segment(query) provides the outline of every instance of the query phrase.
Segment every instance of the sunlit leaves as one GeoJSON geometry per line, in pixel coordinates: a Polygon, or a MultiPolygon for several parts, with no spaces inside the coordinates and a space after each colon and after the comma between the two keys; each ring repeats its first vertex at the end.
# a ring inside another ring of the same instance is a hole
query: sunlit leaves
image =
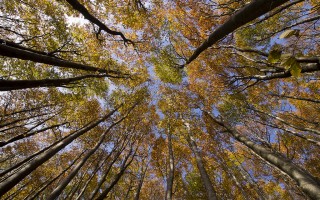
{"type": "Polygon", "coordinates": [[[283,65],[286,69],[290,70],[290,72],[294,77],[298,77],[300,76],[301,68],[300,64],[297,61],[295,57],[291,56],[287,58],[283,61],[283,65]]]}
{"type": "MultiPolygon", "coordinates": [[[[113,155],[97,173],[93,174],[95,166],[112,147],[121,147],[117,141],[138,145],[133,164],[110,193],[110,198],[130,199],[136,194],[143,162],[150,162],[143,184],[140,197],[144,199],[164,199],[169,164],[168,147],[168,136],[171,135],[175,161],[174,199],[206,199],[206,192],[197,167],[197,163],[186,137],[192,135],[218,196],[222,199],[301,199],[300,190],[273,167],[267,164],[215,123],[203,110],[209,111],[219,119],[223,119],[244,137],[248,137],[252,143],[266,147],[306,169],[313,175],[318,176],[319,161],[317,147],[293,133],[318,141],[318,136],[301,128],[319,129],[319,107],[315,100],[320,100],[318,72],[304,73],[313,64],[308,58],[317,57],[319,52],[317,29],[318,20],[288,28],[298,20],[314,16],[318,7],[318,1],[303,2],[287,9],[275,8],[275,12],[282,11],[265,20],[271,12],[240,28],[217,43],[190,65],[182,66],[188,56],[204,41],[206,37],[227,19],[250,1],[221,0],[217,1],[161,1],[133,0],[119,1],[111,0],[81,1],[93,15],[114,30],[121,30],[129,38],[134,40],[134,45],[123,44],[119,37],[106,34],[83,18],[64,1],[37,0],[33,1],[15,1],[5,0],[0,18],[2,39],[18,42],[21,46],[33,49],[54,57],[113,71],[114,76],[126,74],[126,78],[91,78],[53,89],[47,87],[0,93],[0,124],[20,120],[1,129],[4,140],[45,127],[61,123],[65,124],[11,144],[2,149],[1,169],[7,168],[80,128],[118,106],[123,105],[112,117],[75,141],[52,158],[15,187],[9,194],[16,192],[17,196],[12,198],[22,199],[65,169],[83,150],[92,148],[105,130],[135,105],[127,119],[113,128],[99,150],[85,165],[63,192],[61,198],[74,199],[92,174],[92,179],[82,197],[87,200],[110,163],[113,155]],[[267,113],[285,119],[286,123],[262,113],[256,112],[252,108],[261,109],[267,113]],[[42,123],[44,117],[37,114],[43,114],[53,117],[42,123]],[[35,108],[47,104],[51,105],[42,109],[35,108]],[[28,111],[10,115],[24,109],[28,111]],[[258,80],[274,76],[272,79],[258,80]],[[32,119],[22,119],[31,115],[32,119]]],[[[0,78],[13,80],[17,79],[30,80],[67,78],[85,75],[90,72],[48,65],[25,60],[1,58],[0,78]]],[[[45,198],[71,171],[67,171],[38,197],[45,198]]],[[[121,160],[117,160],[111,170],[104,187],[113,179],[121,164],[121,160]]],[[[124,153],[130,152],[125,148],[124,153]]]]}
{"type": "Polygon", "coordinates": [[[181,82],[182,80],[182,68],[181,70],[177,59],[172,57],[174,55],[170,54],[170,51],[164,50],[163,50],[158,55],[151,58],[151,61],[154,66],[155,72],[158,77],[164,82],[168,83],[177,84],[181,82]]]}

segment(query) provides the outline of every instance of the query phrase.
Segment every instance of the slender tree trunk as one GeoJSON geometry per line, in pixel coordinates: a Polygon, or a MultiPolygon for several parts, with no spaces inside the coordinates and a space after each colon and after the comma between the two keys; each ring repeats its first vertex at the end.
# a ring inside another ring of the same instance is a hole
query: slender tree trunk
{"type": "Polygon", "coordinates": [[[199,170],[203,185],[204,185],[206,190],[207,194],[209,200],[217,200],[217,196],[212,183],[206,170],[199,150],[189,131],[188,132],[188,139],[189,145],[192,151],[195,156],[198,169],[199,170]]]}
{"type": "Polygon", "coordinates": [[[124,141],[123,144],[123,145],[117,153],[110,164],[109,165],[105,172],[104,172],[102,177],[101,178],[101,179],[93,191],[92,194],[89,199],[93,199],[96,195],[103,184],[105,182],[106,178],[114,164],[120,156],[121,154],[124,150],[129,141],[128,142],[124,141]]]}
{"type": "Polygon", "coordinates": [[[39,189],[36,193],[33,193],[32,198],[31,196],[29,199],[29,197],[32,193],[31,193],[26,197],[24,198],[27,199],[32,200],[36,198],[39,198],[40,193],[43,191],[50,185],[55,181],[59,179],[59,177],[60,177],[74,165],[78,160],[85,152],[84,150],[68,167],[63,170],[55,177],[49,181],[47,181],[45,185],[39,189]]]}
{"type": "Polygon", "coordinates": [[[107,75],[105,74],[101,75],[97,74],[88,74],[90,75],[86,75],[75,77],[70,78],[52,79],[31,80],[0,80],[0,91],[10,91],[15,90],[32,88],[47,87],[60,87],[65,86],[69,84],[73,84],[79,81],[90,78],[97,78],[112,77],[111,75],[107,75]]]}
{"type": "Polygon", "coordinates": [[[111,156],[116,149],[116,146],[115,146],[103,161],[101,164],[96,166],[96,167],[89,178],[86,182],[85,184],[76,198],[76,200],[79,200],[82,196],[84,193],[90,182],[98,171],[101,169],[106,162],[111,156]]]}
{"type": "Polygon", "coordinates": [[[289,160],[275,153],[271,150],[260,145],[256,144],[252,142],[246,137],[241,135],[235,130],[228,125],[221,121],[216,120],[212,115],[207,112],[204,113],[209,116],[214,122],[221,126],[225,128],[227,132],[231,134],[235,139],[250,149],[259,156],[267,162],[271,164],[279,169],[293,179],[305,194],[310,198],[316,200],[320,199],[320,183],[310,174],[305,170],[294,164],[289,160]]]}
{"type": "Polygon", "coordinates": [[[53,200],[57,198],[61,193],[63,190],[75,176],[82,167],[86,162],[89,158],[89,157],[93,155],[101,145],[103,142],[107,134],[112,128],[123,121],[128,115],[126,115],[119,120],[111,125],[101,136],[98,142],[84,157],[76,166],[65,179],[59,185],[50,195],[47,199],[49,200],[53,200]]]}
{"type": "Polygon", "coordinates": [[[0,38],[0,55],[8,57],[21,59],[24,60],[29,60],[34,62],[57,66],[67,68],[77,69],[87,71],[105,73],[109,74],[112,73],[116,75],[119,74],[117,71],[109,70],[98,68],[91,66],[78,63],[72,62],[55,57],[51,56],[50,56],[44,52],[44,53],[40,54],[40,52],[37,52],[31,49],[24,48],[19,45],[10,43],[11,42],[5,42],[5,44],[1,43],[2,40],[0,38]]]}
{"type": "Polygon", "coordinates": [[[142,172],[141,176],[140,177],[138,186],[136,190],[136,193],[134,197],[134,200],[139,200],[141,189],[142,188],[145,176],[146,173],[149,165],[149,164],[148,162],[145,168],[142,172]]]}
{"type": "Polygon", "coordinates": [[[320,141],[317,141],[309,138],[303,135],[291,130],[284,127],[279,127],[278,125],[268,124],[263,122],[259,122],[258,120],[258,123],[268,126],[272,127],[273,128],[279,129],[284,131],[306,141],[312,143],[312,144],[317,146],[320,147],[320,141]]]}
{"type": "Polygon", "coordinates": [[[174,171],[174,158],[172,144],[172,134],[171,134],[168,129],[168,144],[169,162],[169,170],[167,178],[167,183],[166,194],[165,199],[168,200],[172,200],[173,190],[174,171]]]}
{"type": "Polygon", "coordinates": [[[195,50],[193,54],[188,60],[186,64],[190,63],[194,60],[204,51],[218,41],[234,31],[238,28],[255,19],[265,14],[275,8],[289,1],[290,0],[254,0],[242,8],[233,15],[223,24],[210,34],[208,38],[195,50]]]}
{"type": "Polygon", "coordinates": [[[134,159],[134,155],[136,151],[132,152],[132,146],[130,151],[124,160],[122,165],[121,166],[120,171],[115,177],[111,184],[95,199],[98,200],[102,200],[107,197],[108,194],[112,189],[118,182],[123,175],[125,171],[132,162],[134,159]],[[127,162],[129,158],[132,153],[134,153],[133,154],[131,157],[130,161],[127,164],[127,162]]]}
{"type": "Polygon", "coordinates": [[[316,103],[320,103],[320,100],[308,98],[296,96],[282,95],[277,94],[273,93],[269,94],[272,96],[276,96],[277,97],[286,99],[287,98],[298,100],[311,102],[316,103]]]}
{"type": "MultiPolygon", "coordinates": [[[[48,105],[44,105],[36,107],[24,109],[16,111],[10,113],[6,113],[6,108],[3,112],[3,115],[0,117],[5,117],[3,118],[8,117],[14,115],[20,114],[23,113],[32,113],[33,111],[40,110],[43,108],[49,107],[51,106],[55,106],[55,104],[46,104],[48,105]]],[[[41,103],[43,103],[42,101],[41,103]]]]}
{"type": "Polygon", "coordinates": [[[120,108],[120,106],[118,106],[118,107],[103,117],[96,121],[81,129],[66,137],[65,139],[41,154],[25,166],[18,172],[14,174],[10,177],[8,178],[4,181],[0,183],[0,196],[4,195],[4,194],[10,190],[18,183],[41,165],[48,160],[58,152],[69,144],[75,139],[94,128],[99,124],[104,121],[120,108]]]}
{"type": "MultiPolygon", "coordinates": [[[[1,128],[12,125],[13,124],[23,121],[32,119],[33,118],[44,116],[49,114],[47,113],[40,113],[42,114],[38,114],[34,116],[30,116],[23,118],[21,118],[14,120],[13,121],[2,124],[0,124],[0,128],[1,128]]],[[[5,130],[0,130],[3,131],[5,130]]]]}
{"type": "Polygon", "coordinates": [[[0,147],[2,147],[18,140],[24,139],[26,138],[42,132],[52,129],[62,126],[68,123],[66,122],[64,123],[62,123],[55,125],[50,126],[42,129],[27,133],[23,133],[16,136],[6,141],[4,141],[0,142],[0,147]]]}
{"type": "Polygon", "coordinates": [[[281,122],[284,124],[288,125],[289,126],[298,130],[304,131],[311,132],[315,134],[320,135],[320,131],[318,130],[306,127],[298,126],[290,123],[283,119],[279,117],[263,111],[255,109],[249,108],[249,109],[263,114],[268,116],[281,122]]]}
{"type": "Polygon", "coordinates": [[[131,177],[130,180],[130,181],[128,185],[129,185],[125,196],[124,199],[130,199],[128,198],[130,193],[131,192],[133,187],[135,186],[132,185],[133,181],[131,177]]]}
{"type": "Polygon", "coordinates": [[[240,165],[241,166],[235,166],[236,169],[234,170],[238,170],[243,179],[251,185],[251,187],[253,187],[258,195],[259,195],[260,199],[267,200],[268,200],[268,196],[267,195],[264,191],[259,185],[244,168],[240,165]]]}

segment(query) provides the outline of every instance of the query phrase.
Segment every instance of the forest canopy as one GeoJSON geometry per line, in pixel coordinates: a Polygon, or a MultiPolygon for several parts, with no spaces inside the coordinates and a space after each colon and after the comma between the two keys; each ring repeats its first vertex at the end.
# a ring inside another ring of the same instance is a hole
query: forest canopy
{"type": "Polygon", "coordinates": [[[249,200],[288,199],[320,200],[320,2],[316,0],[153,0],[0,0],[0,199],[152,199],[211,199],[249,200]]]}

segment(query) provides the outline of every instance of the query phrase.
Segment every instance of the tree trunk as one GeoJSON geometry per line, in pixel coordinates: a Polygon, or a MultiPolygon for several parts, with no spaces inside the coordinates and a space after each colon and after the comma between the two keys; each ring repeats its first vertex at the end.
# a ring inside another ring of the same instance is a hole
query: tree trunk
{"type": "Polygon", "coordinates": [[[293,179],[305,194],[310,198],[316,200],[320,199],[320,185],[317,181],[315,177],[314,177],[305,170],[294,164],[292,162],[269,149],[260,145],[256,144],[252,142],[246,137],[241,135],[235,130],[225,123],[221,121],[216,120],[212,115],[207,112],[204,113],[209,116],[214,122],[225,128],[227,132],[231,134],[235,139],[250,149],[259,156],[267,162],[271,164],[279,169],[293,179]]]}
{"type": "Polygon", "coordinates": [[[149,164],[148,162],[146,166],[146,167],[142,172],[141,177],[140,177],[138,186],[136,190],[136,194],[135,195],[134,200],[139,200],[141,189],[144,181],[145,175],[147,171],[149,164]]]}
{"type": "Polygon", "coordinates": [[[34,50],[25,48],[20,46],[20,45],[15,44],[13,45],[12,46],[10,42],[5,42],[5,44],[2,44],[3,40],[0,39],[0,55],[8,57],[21,59],[24,60],[29,60],[34,62],[57,66],[67,68],[77,69],[87,71],[104,73],[108,74],[112,73],[116,75],[120,73],[118,71],[102,69],[87,65],[68,61],[56,57],[50,56],[44,52],[44,53],[35,52],[34,50]]]}
{"type": "Polygon", "coordinates": [[[103,184],[105,182],[106,178],[110,171],[112,167],[117,160],[120,156],[122,152],[123,152],[129,141],[124,141],[121,147],[111,162],[106,170],[103,174],[103,175],[95,188],[91,194],[90,198],[88,199],[93,199],[96,195],[103,184]]]}
{"type": "Polygon", "coordinates": [[[7,140],[8,141],[1,141],[0,143],[0,147],[2,147],[18,140],[24,139],[26,138],[42,132],[52,129],[62,126],[66,124],[67,124],[67,122],[63,122],[65,123],[62,123],[48,127],[42,129],[27,133],[23,133],[16,136],[12,138],[7,140]]]}
{"type": "Polygon", "coordinates": [[[168,141],[169,165],[169,170],[167,178],[167,182],[166,195],[165,199],[168,200],[172,200],[173,190],[174,171],[174,158],[172,144],[172,134],[171,134],[168,129],[168,141]]]}
{"type": "Polygon", "coordinates": [[[101,169],[106,162],[111,156],[115,150],[116,149],[116,145],[107,156],[102,162],[99,166],[99,162],[98,164],[95,168],[88,180],[87,180],[85,184],[76,198],[76,200],[79,200],[84,193],[90,182],[98,171],[101,169]]]}
{"type": "Polygon", "coordinates": [[[66,138],[49,149],[41,154],[25,166],[18,172],[14,174],[10,177],[8,178],[4,181],[0,183],[0,196],[4,195],[4,194],[10,190],[18,183],[41,165],[48,160],[58,152],[69,144],[75,139],[94,128],[99,124],[104,121],[108,118],[120,108],[122,106],[118,106],[118,107],[103,117],[97,120],[83,128],[66,137],[66,138]]]}
{"type": "Polygon", "coordinates": [[[58,187],[52,192],[48,198],[48,200],[53,200],[57,198],[63,190],[68,184],[75,176],[84,164],[85,164],[89,157],[93,155],[101,145],[103,142],[108,132],[115,126],[123,121],[128,115],[123,116],[121,119],[114,123],[101,135],[99,140],[95,147],[90,150],[85,156],[76,166],[70,173],[67,178],[60,183],[58,187]]]}
{"type": "Polygon", "coordinates": [[[46,87],[61,87],[65,86],[69,84],[73,84],[79,81],[90,78],[99,78],[110,77],[110,75],[105,75],[107,74],[101,75],[95,74],[88,74],[90,75],[86,75],[75,77],[70,78],[52,79],[31,80],[0,80],[0,91],[9,91],[23,89],[31,88],[46,87]]]}
{"type": "Polygon", "coordinates": [[[133,154],[129,162],[127,163],[128,160],[133,151],[132,152],[132,148],[124,160],[122,165],[121,166],[120,171],[116,176],[110,185],[95,199],[98,200],[102,200],[107,197],[108,194],[117,183],[123,175],[125,171],[132,162],[134,160],[134,156],[135,152],[133,154]]]}
{"type": "Polygon", "coordinates": [[[290,0],[255,0],[245,6],[233,15],[223,24],[219,27],[212,33],[210,35],[205,42],[204,42],[195,50],[193,54],[188,60],[186,64],[190,63],[194,60],[204,51],[218,41],[234,31],[238,28],[255,19],[265,14],[275,8],[289,1],[290,0]]]}
{"type": "Polygon", "coordinates": [[[32,199],[39,198],[40,193],[43,191],[50,185],[55,181],[67,171],[74,165],[77,161],[85,152],[84,150],[68,167],[63,170],[54,178],[49,181],[35,193],[31,196],[33,197],[28,198],[28,196],[32,194],[31,192],[25,199],[34,200],[32,199]]]}
{"type": "Polygon", "coordinates": [[[188,142],[190,147],[192,151],[195,156],[198,169],[199,170],[203,185],[204,185],[206,190],[208,199],[211,200],[217,200],[217,196],[212,183],[206,170],[201,156],[198,148],[189,131],[188,132],[188,142]]]}

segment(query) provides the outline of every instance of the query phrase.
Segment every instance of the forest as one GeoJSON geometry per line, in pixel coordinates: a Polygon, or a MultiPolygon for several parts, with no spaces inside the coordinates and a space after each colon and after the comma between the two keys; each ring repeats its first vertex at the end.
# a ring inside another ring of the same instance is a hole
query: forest
{"type": "Polygon", "coordinates": [[[0,200],[29,200],[34,199],[57,200],[125,199],[140,200],[274,200],[320,200],[320,0],[0,0],[0,200]]]}

